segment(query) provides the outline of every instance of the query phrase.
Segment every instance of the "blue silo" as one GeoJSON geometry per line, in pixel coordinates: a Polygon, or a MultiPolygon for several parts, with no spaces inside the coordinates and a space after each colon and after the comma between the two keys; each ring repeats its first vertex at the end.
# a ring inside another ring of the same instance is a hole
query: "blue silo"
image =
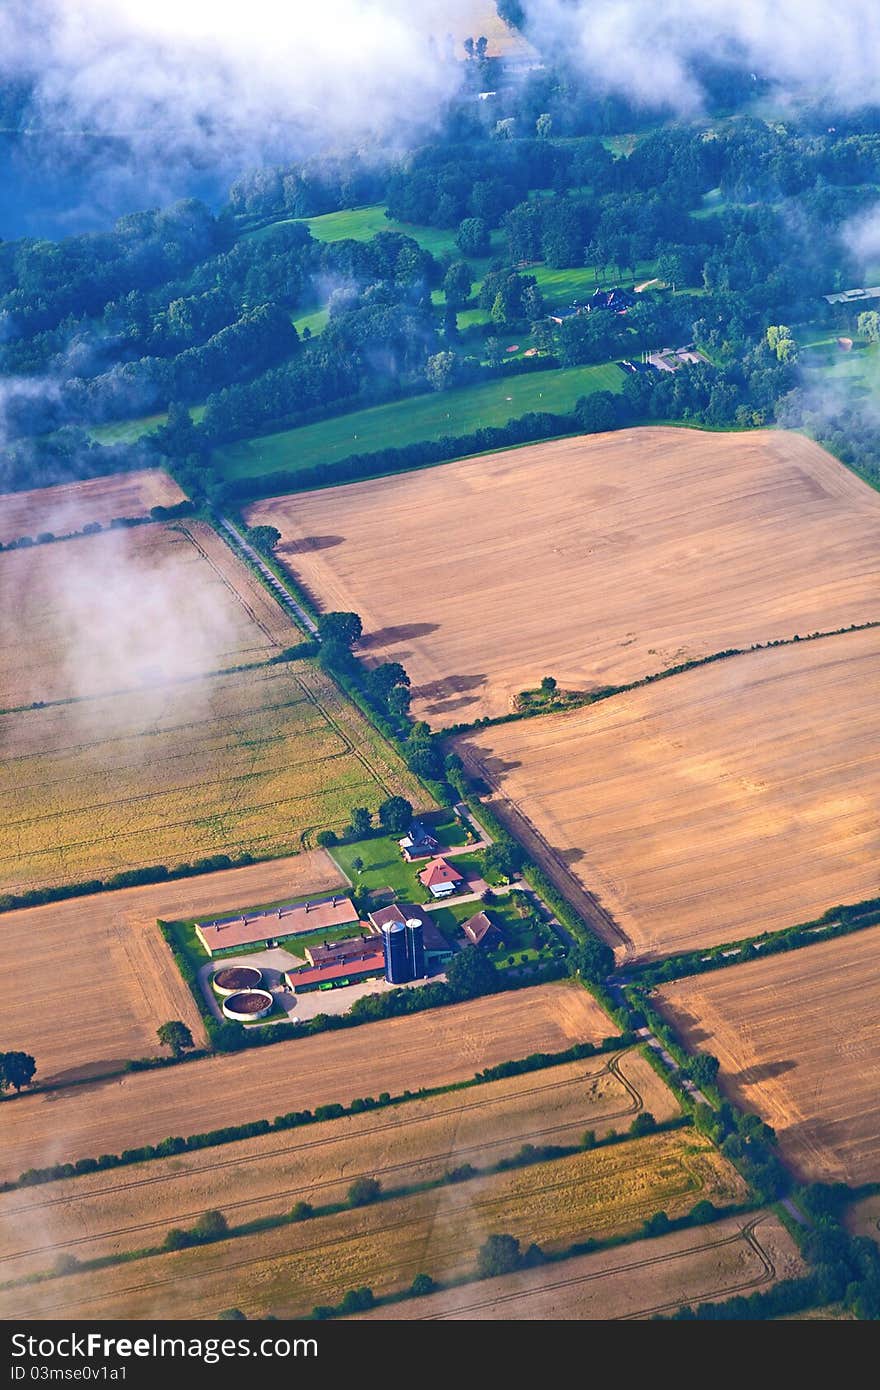
{"type": "Polygon", "coordinates": [[[382,934],[386,981],[392,984],[406,984],[411,978],[407,946],[407,934],[404,921],[393,921],[382,925],[382,934]]]}

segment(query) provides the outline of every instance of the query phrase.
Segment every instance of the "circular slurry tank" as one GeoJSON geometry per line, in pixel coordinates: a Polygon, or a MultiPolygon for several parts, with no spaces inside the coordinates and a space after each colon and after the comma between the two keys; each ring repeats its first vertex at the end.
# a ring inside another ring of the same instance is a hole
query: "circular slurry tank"
{"type": "Polygon", "coordinates": [[[233,1021],[248,1022],[260,1018],[269,1012],[273,1005],[272,995],[264,989],[249,989],[235,993],[223,1000],[222,1011],[225,1016],[233,1021]]]}
{"type": "Polygon", "coordinates": [[[217,993],[222,996],[230,996],[244,990],[250,990],[255,989],[261,985],[263,979],[262,972],[255,967],[239,966],[228,966],[217,969],[212,978],[212,984],[217,993]]]}

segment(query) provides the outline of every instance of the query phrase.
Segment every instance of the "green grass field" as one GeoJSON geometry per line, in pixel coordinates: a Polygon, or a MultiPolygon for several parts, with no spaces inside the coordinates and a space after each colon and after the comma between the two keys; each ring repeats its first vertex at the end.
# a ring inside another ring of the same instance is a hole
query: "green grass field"
{"type": "Polygon", "coordinates": [[[302,427],[224,446],[214,453],[219,472],[227,479],[259,475],[283,469],[294,471],[347,456],[420,441],[468,433],[480,427],[504,425],[508,420],[530,411],[570,412],[578,398],[598,390],[621,391],[625,377],[614,363],[503,378],[449,392],[433,393],[363,410],[302,427]]]}
{"type": "MultiPolygon", "coordinates": [[[[152,432],[167,421],[167,412],[93,427],[88,430],[89,437],[99,443],[107,445],[121,443],[133,443],[146,434],[152,432]]],[[[190,412],[194,421],[198,423],[205,414],[205,405],[198,405],[191,408],[190,412]]]]}
{"type": "MultiPolygon", "coordinates": [[[[344,874],[355,883],[356,891],[372,893],[390,888],[399,899],[420,902],[426,898],[426,890],[419,884],[417,876],[427,861],[408,863],[404,860],[398,844],[399,835],[380,836],[333,847],[329,852],[344,874]],[[354,867],[355,859],[360,859],[364,867],[358,873],[354,867]]],[[[443,847],[455,847],[465,843],[465,833],[452,814],[446,812],[424,815],[419,819],[430,826],[443,847]]]]}

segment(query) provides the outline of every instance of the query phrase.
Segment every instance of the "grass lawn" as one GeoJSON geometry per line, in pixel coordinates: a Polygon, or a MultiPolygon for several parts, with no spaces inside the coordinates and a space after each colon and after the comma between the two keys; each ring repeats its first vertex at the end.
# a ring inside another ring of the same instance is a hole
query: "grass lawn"
{"type": "MultiPolygon", "coordinates": [[[[504,945],[490,953],[498,968],[507,968],[509,956],[513,956],[515,965],[553,959],[553,950],[559,943],[554,940],[552,945],[544,944],[525,921],[520,918],[506,899],[500,898],[494,903],[486,905],[485,909],[491,920],[504,933],[504,945]]],[[[453,903],[432,908],[431,915],[442,934],[452,944],[467,944],[460,926],[483,907],[480,903],[453,903]]]]}
{"type": "MultiPolygon", "coordinates": [[[[91,439],[101,444],[134,443],[144,435],[152,432],[167,421],[167,411],[148,416],[91,427],[87,432],[91,439]]],[[[190,408],[191,416],[197,424],[205,414],[205,405],[198,405],[190,408]]]]}
{"type": "Polygon", "coordinates": [[[295,471],[357,453],[367,453],[385,447],[467,433],[480,427],[505,425],[508,420],[530,411],[570,412],[578,398],[598,390],[622,391],[625,374],[613,363],[501,378],[452,391],[432,393],[358,411],[305,426],[224,446],[214,452],[215,461],[222,476],[227,479],[261,475],[281,469],[295,471]]]}
{"type": "Polygon", "coordinates": [[[329,851],[333,859],[362,892],[373,893],[389,887],[398,898],[418,903],[424,900],[425,893],[416,876],[425,863],[408,864],[403,858],[397,842],[400,836],[383,836],[334,847],[329,851]],[[364,867],[358,875],[353,868],[353,862],[357,857],[363,861],[364,867]]]}
{"type": "Polygon", "coordinates": [[[833,383],[847,388],[857,397],[864,397],[874,393],[880,380],[880,344],[869,344],[855,336],[852,350],[843,352],[837,344],[837,333],[825,327],[808,326],[796,332],[801,350],[800,365],[808,381],[818,383],[833,383]]]}
{"type": "Polygon", "coordinates": [[[319,334],[326,325],[329,315],[328,308],[325,306],[292,315],[291,320],[298,333],[302,336],[303,332],[307,327],[312,336],[319,334]]]}

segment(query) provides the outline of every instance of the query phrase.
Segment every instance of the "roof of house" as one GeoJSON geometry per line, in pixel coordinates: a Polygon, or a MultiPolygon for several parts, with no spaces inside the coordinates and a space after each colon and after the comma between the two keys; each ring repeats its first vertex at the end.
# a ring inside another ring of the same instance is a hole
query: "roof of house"
{"type": "Polygon", "coordinates": [[[286,972],[288,981],[294,989],[306,984],[318,984],[346,978],[350,976],[358,976],[384,970],[384,955],[381,949],[365,955],[359,960],[339,962],[335,964],[295,970],[286,972]]]}
{"type": "Polygon", "coordinates": [[[418,875],[420,882],[426,887],[448,883],[454,883],[463,881],[463,875],[455,869],[444,858],[437,858],[424,868],[418,875]]]}
{"type": "Polygon", "coordinates": [[[231,949],[261,941],[358,923],[358,913],[350,897],[335,896],[333,898],[298,904],[262,912],[196,924],[196,932],[209,952],[231,949]]]}
{"type": "Polygon", "coordinates": [[[484,911],[480,911],[462,924],[462,931],[474,945],[480,945],[487,935],[501,935],[500,931],[484,911]]]}
{"type": "Polygon", "coordinates": [[[374,955],[380,947],[374,934],[370,936],[347,939],[319,946],[307,947],[305,952],[307,960],[315,967],[357,960],[370,955],[374,955]]]}
{"type": "Polygon", "coordinates": [[[411,920],[419,920],[422,925],[423,944],[426,951],[432,953],[452,950],[431,916],[425,909],[410,903],[399,903],[378,910],[369,914],[371,922],[379,929],[388,922],[405,922],[411,920]]]}

